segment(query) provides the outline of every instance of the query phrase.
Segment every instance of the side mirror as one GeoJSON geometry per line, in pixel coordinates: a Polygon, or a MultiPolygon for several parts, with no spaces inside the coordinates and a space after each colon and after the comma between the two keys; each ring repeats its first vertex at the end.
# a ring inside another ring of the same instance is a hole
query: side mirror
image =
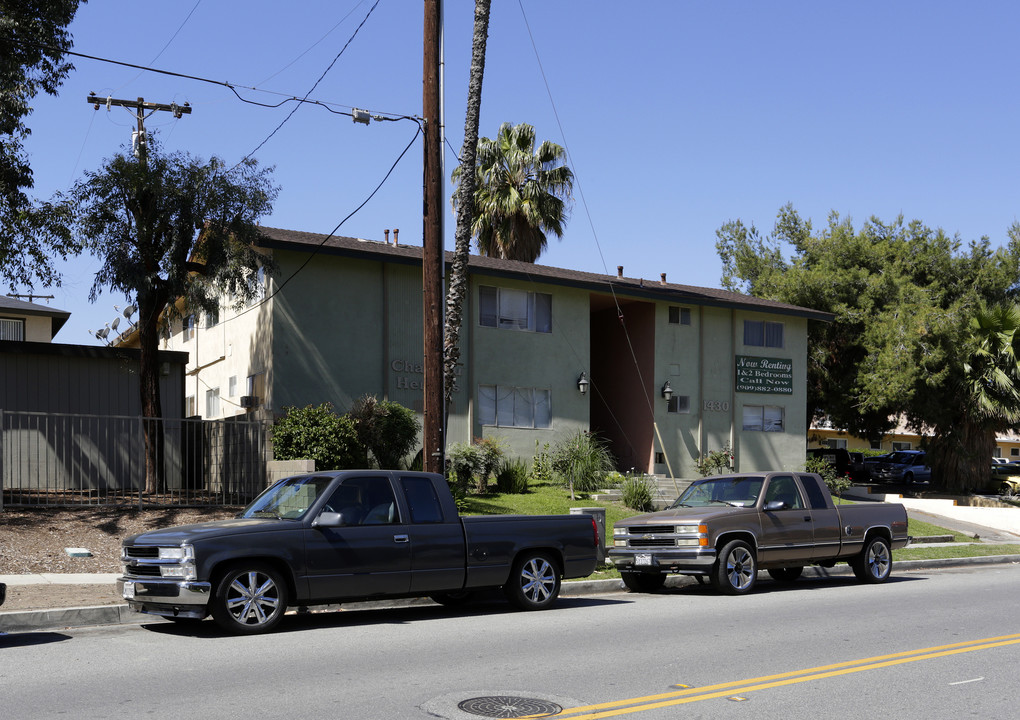
{"type": "Polygon", "coordinates": [[[774,500],[766,503],[764,510],[768,512],[786,509],[787,506],[786,503],[780,500],[774,500]]]}
{"type": "Polygon", "coordinates": [[[342,513],[328,512],[321,512],[318,516],[312,523],[312,528],[329,528],[340,527],[346,524],[342,513]]]}

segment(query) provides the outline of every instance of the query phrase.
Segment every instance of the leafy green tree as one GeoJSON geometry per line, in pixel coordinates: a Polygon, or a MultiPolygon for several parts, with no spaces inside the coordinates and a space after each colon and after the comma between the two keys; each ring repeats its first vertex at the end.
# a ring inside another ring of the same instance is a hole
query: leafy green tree
{"type": "MultiPolygon", "coordinates": [[[[1011,227],[1006,247],[993,250],[987,238],[964,245],[959,238],[929,228],[918,221],[885,223],[873,218],[856,230],[849,219],[832,214],[824,231],[817,232],[788,205],[780,210],[772,235],[763,235],[735,220],[719,229],[717,247],[724,266],[723,285],[731,289],[832,313],[834,322],[809,324],[808,371],[808,413],[866,439],[879,440],[902,415],[915,431],[935,430],[934,444],[965,427],[989,435],[991,423],[971,424],[980,405],[974,399],[975,384],[966,382],[966,367],[975,363],[971,322],[982,309],[1010,302],[1020,277],[1020,225],[1011,227]]],[[[972,469],[962,473],[959,465],[946,465],[952,452],[934,452],[936,481],[950,489],[959,489],[974,474],[987,474],[988,451],[981,457],[969,450],[965,461],[972,469]]],[[[1011,414],[1000,406],[1003,423],[1011,414]]],[[[958,450],[971,443],[952,445],[958,450]]],[[[1008,393],[996,397],[1007,401],[1008,393]]]]}
{"type": "MultiPolygon", "coordinates": [[[[180,297],[188,311],[217,309],[221,295],[225,292],[235,297],[240,307],[261,293],[258,269],[273,270],[273,262],[256,249],[262,236],[256,220],[270,212],[278,189],[269,181],[270,170],[259,168],[257,162],[249,158],[230,168],[216,156],[207,163],[183,153],[164,154],[157,143],[151,140],[141,160],[125,154],[117,154],[98,171],[88,172],[68,193],[67,203],[73,210],[75,228],[88,249],[102,261],[89,297],[94,302],[105,287],[123,294],[137,303],[140,350],[140,384],[142,416],[161,419],[158,352],[163,313],[176,314],[176,302],[180,297]]],[[[156,492],[162,479],[162,433],[146,422],[146,492],[156,492]]]]}
{"type": "Polygon", "coordinates": [[[35,185],[29,159],[24,149],[24,141],[32,133],[26,121],[32,110],[31,101],[40,91],[55,96],[59,86],[74,67],[64,58],[72,46],[72,39],[66,28],[72,21],[80,4],[78,0],[49,0],[45,2],[26,2],[22,0],[0,0],[0,277],[14,285],[31,285],[35,278],[47,286],[59,281],[51,262],[55,256],[64,257],[79,250],[77,244],[66,230],[66,218],[60,208],[47,203],[36,206],[26,193],[35,185]]]}
{"type": "Polygon", "coordinates": [[[272,434],[274,458],[278,460],[314,459],[316,470],[337,470],[363,467],[361,460],[364,450],[359,441],[354,419],[346,415],[338,416],[329,402],[316,406],[309,405],[303,408],[285,407],[285,415],[274,424],[272,434]]]}
{"type": "MultiPolygon", "coordinates": [[[[534,263],[546,247],[548,232],[561,238],[573,185],[573,172],[564,164],[566,153],[562,147],[546,140],[535,150],[535,130],[531,125],[502,123],[495,139],[481,138],[478,143],[476,169],[475,212],[472,229],[482,255],[534,263]]],[[[454,171],[454,182],[459,183],[465,170],[463,164],[454,171]]]]}
{"type": "Polygon", "coordinates": [[[575,500],[575,492],[591,492],[598,489],[606,474],[614,469],[614,460],[605,442],[593,433],[579,429],[576,433],[557,443],[552,454],[552,467],[570,489],[571,500],[575,500]]]}
{"type": "Polygon", "coordinates": [[[365,451],[362,466],[368,467],[367,452],[371,452],[380,468],[385,469],[400,469],[402,460],[417,446],[421,424],[416,414],[412,410],[392,401],[378,401],[375,396],[367,395],[354,402],[348,414],[354,423],[359,440],[365,451]]]}

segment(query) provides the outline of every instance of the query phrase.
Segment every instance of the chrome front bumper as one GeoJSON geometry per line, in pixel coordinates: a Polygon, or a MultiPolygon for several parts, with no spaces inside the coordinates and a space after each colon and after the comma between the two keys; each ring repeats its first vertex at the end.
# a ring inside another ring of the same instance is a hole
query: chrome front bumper
{"type": "Polygon", "coordinates": [[[204,617],[211,593],[211,583],[203,582],[134,577],[127,576],[116,579],[117,591],[135,611],[165,616],[204,617]]]}

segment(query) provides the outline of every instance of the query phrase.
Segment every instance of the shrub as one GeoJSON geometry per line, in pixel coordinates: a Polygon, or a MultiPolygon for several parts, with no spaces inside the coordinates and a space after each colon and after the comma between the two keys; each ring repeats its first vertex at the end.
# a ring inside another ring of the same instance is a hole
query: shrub
{"type": "Polygon", "coordinates": [[[548,484],[553,482],[554,477],[554,473],[552,465],[552,459],[549,450],[549,444],[545,443],[541,450],[539,450],[539,443],[536,439],[536,451],[531,465],[530,478],[533,483],[540,484],[548,484]]]}
{"type": "Polygon", "coordinates": [[[447,454],[450,472],[453,477],[457,489],[461,495],[465,494],[472,477],[481,463],[480,453],[476,446],[462,443],[455,443],[449,447],[447,454]]]}
{"type": "Polygon", "coordinates": [[[365,451],[358,438],[354,422],[348,416],[337,416],[329,402],[316,406],[307,406],[303,408],[285,407],[286,414],[274,423],[272,434],[274,457],[279,460],[287,460],[309,458],[315,460],[316,470],[332,470],[362,467],[365,451]]]}
{"type": "Polygon", "coordinates": [[[840,475],[834,466],[823,458],[819,457],[810,457],[806,462],[805,467],[808,472],[816,473],[822,477],[830,492],[834,496],[839,496],[854,484],[852,480],[848,475],[840,475]]]}
{"type": "Polygon", "coordinates": [[[653,482],[644,474],[629,474],[623,478],[621,486],[623,503],[626,507],[643,512],[648,512],[654,509],[653,502],[653,482]]]}
{"type": "Polygon", "coordinates": [[[577,433],[558,443],[552,454],[552,465],[555,472],[562,477],[570,489],[573,500],[575,492],[587,493],[598,490],[607,472],[613,469],[614,465],[613,459],[605,444],[593,433],[580,430],[577,433]]]}
{"type": "Polygon", "coordinates": [[[499,438],[488,437],[476,439],[475,443],[478,453],[479,463],[476,469],[478,480],[478,492],[483,494],[487,492],[487,483],[489,476],[493,474],[505,456],[503,440],[499,438]]]}
{"type": "Polygon", "coordinates": [[[721,450],[712,451],[706,454],[697,464],[697,469],[702,476],[707,476],[721,473],[730,469],[733,459],[732,451],[727,443],[721,450]]]}
{"type": "Polygon", "coordinates": [[[526,463],[519,458],[504,459],[496,470],[495,477],[497,492],[508,494],[524,494],[528,492],[528,469],[526,463]]]}
{"type": "MultiPolygon", "coordinates": [[[[399,469],[403,460],[416,446],[421,425],[416,413],[394,401],[378,401],[374,396],[365,395],[353,404],[348,414],[354,422],[358,437],[362,446],[370,451],[380,469],[399,469]]],[[[364,458],[367,466],[367,451],[364,458]]]]}

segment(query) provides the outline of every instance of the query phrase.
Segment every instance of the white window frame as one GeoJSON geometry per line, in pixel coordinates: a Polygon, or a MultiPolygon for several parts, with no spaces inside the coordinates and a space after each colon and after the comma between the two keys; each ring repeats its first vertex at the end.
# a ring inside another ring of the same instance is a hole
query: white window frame
{"type": "Polygon", "coordinates": [[[208,329],[212,328],[219,324],[219,308],[212,311],[205,314],[205,328],[208,329]]]}
{"type": "Polygon", "coordinates": [[[830,448],[835,449],[847,449],[847,445],[848,441],[845,439],[831,438],[826,440],[825,441],[825,445],[830,448]]]}
{"type": "Polygon", "coordinates": [[[691,326],[691,310],[689,307],[677,306],[669,306],[668,311],[668,323],[671,324],[691,326]],[[674,321],[672,316],[675,310],[676,312],[676,320],[674,321]]]}
{"type": "Polygon", "coordinates": [[[742,430],[747,431],[778,432],[785,432],[785,408],[781,406],[763,405],[743,405],[743,411],[742,430]]]}
{"type": "Polygon", "coordinates": [[[892,441],[892,451],[895,452],[904,451],[908,451],[913,449],[911,441],[892,441]]]}
{"type": "Polygon", "coordinates": [[[479,326],[539,333],[552,333],[552,294],[532,292],[523,290],[481,285],[479,289],[479,326]]]}
{"type": "Polygon", "coordinates": [[[0,340],[17,341],[25,341],[25,320],[20,318],[0,318],[0,340]]]}
{"type": "Polygon", "coordinates": [[[546,429],[552,427],[551,390],[547,388],[520,387],[500,385],[478,385],[478,416],[480,424],[484,426],[546,429]]]}
{"type": "Polygon", "coordinates": [[[228,378],[228,397],[237,397],[237,375],[233,375],[228,378]]]}
{"type": "Polygon", "coordinates": [[[185,399],[185,417],[193,417],[197,415],[197,408],[196,397],[193,395],[188,395],[185,399]]]}
{"type": "Polygon", "coordinates": [[[206,412],[204,417],[209,418],[214,418],[220,416],[220,393],[219,386],[215,388],[211,388],[206,391],[206,412]]]}

